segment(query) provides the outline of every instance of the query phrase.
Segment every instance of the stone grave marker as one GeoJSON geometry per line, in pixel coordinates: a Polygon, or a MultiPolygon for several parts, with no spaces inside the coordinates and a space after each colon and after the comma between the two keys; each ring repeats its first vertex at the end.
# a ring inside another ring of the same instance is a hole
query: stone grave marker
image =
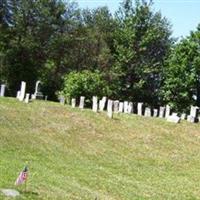
{"type": "Polygon", "coordinates": [[[6,85],[5,84],[1,84],[0,96],[3,97],[5,96],[5,91],[6,85]]]}
{"type": "Polygon", "coordinates": [[[133,113],[133,102],[129,102],[128,105],[128,112],[129,114],[133,113]]]}
{"type": "Polygon", "coordinates": [[[146,106],[144,116],[147,117],[151,117],[151,108],[147,107],[146,106]]]}
{"type": "Polygon", "coordinates": [[[65,103],[65,97],[64,96],[60,96],[59,99],[61,105],[64,105],[65,103]]]}
{"type": "Polygon", "coordinates": [[[159,118],[164,118],[165,114],[165,107],[160,107],[159,114],[159,118]]]}
{"type": "Polygon", "coordinates": [[[129,105],[128,101],[124,101],[124,113],[128,113],[128,103],[129,105]]]}
{"type": "Polygon", "coordinates": [[[97,96],[93,96],[93,103],[92,108],[93,112],[98,112],[98,97],[97,96]]]}
{"type": "Polygon", "coordinates": [[[107,99],[107,97],[103,97],[99,102],[99,109],[100,111],[104,111],[107,99]]]}
{"type": "Polygon", "coordinates": [[[143,107],[143,103],[141,102],[139,102],[137,106],[137,112],[139,116],[142,116],[143,107]]]}
{"type": "Polygon", "coordinates": [[[187,121],[193,123],[200,121],[199,120],[198,116],[199,108],[195,106],[191,106],[190,113],[191,114],[187,117],[187,121]]]}
{"type": "Polygon", "coordinates": [[[180,123],[181,119],[180,116],[179,118],[177,113],[172,113],[172,115],[168,116],[167,121],[169,122],[176,123],[180,123]]]}
{"type": "Polygon", "coordinates": [[[76,106],[76,99],[74,98],[72,98],[71,103],[72,108],[75,108],[76,106]]]}
{"type": "Polygon", "coordinates": [[[20,194],[17,190],[11,189],[0,189],[0,192],[5,196],[9,198],[10,197],[14,197],[12,198],[19,196],[20,194]]]}
{"type": "Polygon", "coordinates": [[[112,100],[108,100],[107,109],[107,114],[109,118],[113,118],[113,101],[112,100]]]}
{"type": "Polygon", "coordinates": [[[119,104],[119,113],[123,113],[124,109],[124,104],[125,103],[121,102],[119,104]]]}
{"type": "Polygon", "coordinates": [[[41,81],[37,81],[35,86],[35,90],[34,95],[35,95],[35,99],[43,99],[44,96],[42,92],[41,91],[41,81]]]}
{"type": "Polygon", "coordinates": [[[113,102],[114,106],[113,111],[114,109],[114,113],[118,113],[119,111],[119,103],[121,103],[117,100],[113,102]]]}
{"type": "Polygon", "coordinates": [[[166,106],[165,118],[168,118],[171,114],[171,109],[169,105],[166,106]]]}
{"type": "Polygon", "coordinates": [[[181,120],[186,120],[187,118],[187,117],[186,113],[182,113],[181,116],[181,120]]]}
{"type": "Polygon", "coordinates": [[[20,91],[17,91],[17,93],[16,98],[19,99],[20,97],[20,91]]]}
{"type": "Polygon", "coordinates": [[[80,98],[79,108],[82,109],[84,109],[85,102],[85,98],[86,97],[82,96],[80,98]]]}
{"type": "Polygon", "coordinates": [[[153,117],[158,117],[158,109],[153,109],[153,117]]]}
{"type": "Polygon", "coordinates": [[[22,81],[21,83],[21,87],[19,99],[21,101],[23,101],[25,96],[26,86],[26,82],[22,81]]]}
{"type": "Polygon", "coordinates": [[[25,99],[25,103],[29,103],[29,99],[30,95],[31,94],[27,93],[25,99]]]}

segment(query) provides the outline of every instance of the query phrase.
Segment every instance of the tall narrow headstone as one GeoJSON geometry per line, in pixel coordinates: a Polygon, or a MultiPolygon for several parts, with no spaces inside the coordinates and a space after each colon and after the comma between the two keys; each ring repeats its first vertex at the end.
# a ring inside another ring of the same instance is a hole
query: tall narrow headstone
{"type": "Polygon", "coordinates": [[[17,91],[17,93],[16,98],[19,99],[20,97],[20,91],[17,91]]]}
{"type": "Polygon", "coordinates": [[[5,84],[1,84],[0,96],[3,97],[5,96],[5,89],[6,85],[5,84]]]}
{"type": "Polygon", "coordinates": [[[19,100],[22,101],[24,100],[26,88],[26,82],[22,81],[21,83],[21,87],[19,100]]]}
{"type": "Polygon", "coordinates": [[[153,117],[158,117],[158,109],[154,109],[153,112],[153,117]]]}
{"type": "Polygon", "coordinates": [[[83,109],[84,107],[85,102],[85,98],[86,97],[82,96],[80,98],[79,108],[83,109]]]}
{"type": "Polygon", "coordinates": [[[165,118],[168,118],[169,117],[171,113],[171,109],[169,105],[166,106],[165,118]]]}
{"type": "Polygon", "coordinates": [[[165,114],[165,107],[160,107],[159,114],[159,118],[164,118],[165,114]]]}
{"type": "Polygon", "coordinates": [[[151,117],[151,108],[146,107],[145,110],[144,116],[147,117],[151,117]]]}
{"type": "Polygon", "coordinates": [[[113,110],[114,108],[114,113],[118,113],[119,111],[119,101],[117,100],[115,101],[114,102],[114,107],[113,110]]]}
{"type": "Polygon", "coordinates": [[[125,103],[121,102],[119,104],[119,113],[123,113],[124,109],[124,104],[125,103]]]}
{"type": "Polygon", "coordinates": [[[198,116],[199,108],[195,106],[191,106],[190,113],[191,114],[187,117],[187,121],[193,123],[200,121],[199,120],[198,116]]]}
{"type": "Polygon", "coordinates": [[[142,116],[143,103],[139,102],[137,106],[137,111],[138,115],[142,116]]]}
{"type": "Polygon", "coordinates": [[[92,108],[93,112],[98,112],[98,97],[97,96],[93,96],[93,103],[92,108]]]}
{"type": "Polygon", "coordinates": [[[128,101],[124,101],[124,113],[128,113],[128,101]]]}
{"type": "Polygon", "coordinates": [[[99,109],[100,111],[104,111],[107,99],[107,97],[103,97],[99,102],[99,109]]]}
{"type": "Polygon", "coordinates": [[[113,118],[113,101],[112,100],[108,100],[107,109],[107,114],[109,118],[113,118]]]}
{"type": "Polygon", "coordinates": [[[133,104],[134,103],[130,102],[128,104],[128,112],[129,114],[133,113],[133,104]]]}
{"type": "Polygon", "coordinates": [[[31,94],[27,93],[25,99],[25,103],[29,103],[29,99],[30,95],[31,94]]]}
{"type": "Polygon", "coordinates": [[[59,99],[61,105],[64,105],[65,103],[65,97],[64,96],[60,96],[59,99]]]}
{"type": "Polygon", "coordinates": [[[71,102],[72,108],[75,108],[76,106],[76,99],[74,98],[72,98],[71,102]]]}

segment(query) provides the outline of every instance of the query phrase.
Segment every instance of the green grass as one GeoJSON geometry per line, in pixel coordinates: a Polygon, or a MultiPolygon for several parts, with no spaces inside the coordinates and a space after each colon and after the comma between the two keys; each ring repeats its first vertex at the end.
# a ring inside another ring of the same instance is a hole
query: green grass
{"type": "MultiPolygon", "coordinates": [[[[145,200],[149,199],[158,200],[173,200],[178,199],[183,200],[187,199],[192,200],[200,199],[200,125],[183,122],[179,124],[168,123],[163,119],[148,118],[125,114],[115,115],[113,120],[108,119],[105,113],[94,113],[90,110],[84,110],[74,109],[51,102],[37,101],[29,104],[25,104],[11,98],[0,98],[0,188],[15,188],[21,193],[20,199],[84,200],[93,200],[96,198],[99,200],[145,200]],[[27,186],[27,192],[24,191],[24,185],[16,188],[14,185],[15,179],[26,163],[28,163],[30,171],[27,186]]],[[[5,199],[1,194],[0,199],[5,199]]]]}

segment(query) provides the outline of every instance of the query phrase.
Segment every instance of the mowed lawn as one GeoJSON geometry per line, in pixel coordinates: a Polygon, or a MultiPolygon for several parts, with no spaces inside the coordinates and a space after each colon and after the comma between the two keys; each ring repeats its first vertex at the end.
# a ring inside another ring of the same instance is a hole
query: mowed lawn
{"type": "MultiPolygon", "coordinates": [[[[21,195],[18,199],[86,200],[144,200],[149,199],[158,200],[173,200],[177,199],[184,200],[186,199],[191,200],[200,199],[200,124],[192,124],[185,122],[178,124],[167,123],[164,119],[140,117],[136,115],[129,115],[125,114],[115,115],[113,120],[108,119],[105,113],[94,113],[90,110],[85,110],[73,109],[68,106],[63,106],[57,103],[41,101],[37,101],[27,104],[19,102],[15,99],[9,98],[0,98],[0,188],[11,188],[19,190],[21,195]],[[26,192],[24,185],[16,188],[14,183],[19,173],[23,168],[27,162],[30,169],[26,192]]],[[[5,199],[1,194],[0,199],[5,199]]]]}

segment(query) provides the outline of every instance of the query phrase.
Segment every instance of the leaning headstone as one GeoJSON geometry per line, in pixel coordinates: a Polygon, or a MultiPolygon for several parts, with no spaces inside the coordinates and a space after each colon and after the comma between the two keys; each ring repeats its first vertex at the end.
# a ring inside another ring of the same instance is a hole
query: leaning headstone
{"type": "Polygon", "coordinates": [[[165,107],[160,107],[159,114],[159,118],[164,118],[165,114],[165,107]]]}
{"type": "Polygon", "coordinates": [[[169,117],[171,113],[171,109],[169,105],[166,106],[165,118],[168,118],[169,117]]]}
{"type": "Polygon", "coordinates": [[[128,101],[124,101],[124,113],[128,113],[128,101]]]}
{"type": "Polygon", "coordinates": [[[99,101],[99,109],[100,111],[104,111],[107,99],[107,97],[103,97],[102,100],[99,101]]]}
{"type": "Polygon", "coordinates": [[[180,123],[181,119],[180,116],[179,118],[177,113],[174,113],[168,117],[167,120],[169,122],[176,123],[180,123]]]}
{"type": "Polygon", "coordinates": [[[93,112],[98,112],[98,97],[97,96],[93,96],[93,103],[92,108],[93,112]]]}
{"type": "Polygon", "coordinates": [[[22,101],[24,100],[26,87],[26,82],[22,81],[21,84],[21,88],[20,93],[19,100],[22,101]]]}
{"type": "Polygon", "coordinates": [[[158,109],[153,109],[153,117],[158,117],[158,109]]]}
{"type": "Polygon", "coordinates": [[[76,106],[76,99],[74,98],[72,98],[71,102],[72,108],[75,108],[76,106]]]}
{"type": "Polygon", "coordinates": [[[124,104],[125,103],[121,102],[119,104],[119,113],[123,113],[124,109],[124,104]]]}
{"type": "Polygon", "coordinates": [[[81,96],[80,99],[79,108],[82,109],[84,108],[85,101],[85,97],[83,96],[81,96]]]}
{"type": "Polygon", "coordinates": [[[144,116],[147,117],[151,117],[151,108],[146,107],[145,110],[144,116]]]}
{"type": "Polygon", "coordinates": [[[107,114],[109,118],[113,118],[113,101],[112,100],[108,100],[107,109],[107,114]]]}
{"type": "Polygon", "coordinates": [[[128,112],[129,114],[133,113],[133,104],[134,103],[130,102],[128,104],[128,112]]]}
{"type": "Polygon", "coordinates": [[[5,84],[1,84],[0,96],[3,97],[5,96],[5,89],[6,85],[5,84]]]}
{"type": "Polygon", "coordinates": [[[199,108],[195,106],[191,106],[190,113],[191,114],[187,117],[187,121],[193,123],[198,122],[199,121],[198,114],[199,108]]]}
{"type": "Polygon", "coordinates": [[[29,103],[29,99],[30,95],[31,94],[27,93],[25,99],[25,103],[29,103]]]}
{"type": "Polygon", "coordinates": [[[20,194],[17,190],[11,189],[0,189],[0,192],[4,195],[9,198],[10,197],[16,197],[20,195],[20,194]]]}
{"type": "Polygon", "coordinates": [[[138,115],[142,116],[143,103],[139,102],[137,106],[137,111],[138,115]]]}
{"type": "Polygon", "coordinates": [[[186,120],[187,116],[186,113],[182,113],[181,116],[181,120],[186,120]]]}
{"type": "Polygon", "coordinates": [[[60,96],[59,98],[60,104],[64,105],[65,103],[65,97],[64,96],[60,96]]]}
{"type": "Polygon", "coordinates": [[[115,101],[114,102],[114,106],[113,110],[114,108],[114,113],[118,113],[119,111],[119,103],[121,103],[117,100],[115,101]]]}

